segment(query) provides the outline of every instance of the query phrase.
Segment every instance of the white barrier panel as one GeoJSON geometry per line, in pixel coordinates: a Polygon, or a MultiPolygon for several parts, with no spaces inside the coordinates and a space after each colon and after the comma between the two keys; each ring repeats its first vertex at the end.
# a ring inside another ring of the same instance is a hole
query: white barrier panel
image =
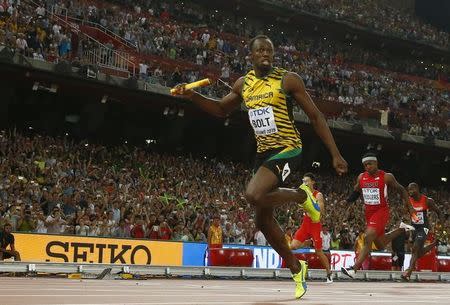
{"type": "Polygon", "coordinates": [[[355,253],[352,251],[336,251],[332,250],[331,253],[331,260],[330,258],[331,269],[336,271],[340,271],[342,266],[343,267],[349,267],[353,265],[355,260],[355,253]]]}

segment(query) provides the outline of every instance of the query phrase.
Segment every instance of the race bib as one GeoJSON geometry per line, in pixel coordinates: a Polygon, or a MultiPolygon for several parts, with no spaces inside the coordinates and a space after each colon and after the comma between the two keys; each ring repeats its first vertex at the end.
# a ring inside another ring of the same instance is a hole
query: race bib
{"type": "Polygon", "coordinates": [[[362,188],[364,203],[368,205],[377,205],[381,204],[380,199],[380,193],[378,188],[362,188]]]}
{"type": "Polygon", "coordinates": [[[417,220],[418,221],[414,221],[414,219],[412,219],[412,222],[415,224],[424,224],[424,212],[422,211],[418,212],[416,212],[417,220]]]}
{"type": "Polygon", "coordinates": [[[250,122],[254,130],[255,134],[260,136],[269,135],[278,132],[277,126],[276,126],[274,114],[272,106],[265,107],[256,109],[251,109],[248,113],[250,122]]]}

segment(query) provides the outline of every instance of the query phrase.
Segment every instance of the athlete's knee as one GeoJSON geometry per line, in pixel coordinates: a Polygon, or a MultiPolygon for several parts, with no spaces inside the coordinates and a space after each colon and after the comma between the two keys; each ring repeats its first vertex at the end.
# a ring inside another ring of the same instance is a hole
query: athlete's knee
{"type": "Polygon", "coordinates": [[[420,245],[422,244],[415,242],[417,243],[414,243],[412,247],[411,252],[415,253],[419,253],[420,251],[423,247],[423,245],[420,245]]]}
{"type": "Polygon", "coordinates": [[[365,242],[366,245],[371,245],[376,239],[377,235],[375,230],[370,230],[370,229],[366,231],[365,242]]]}
{"type": "Polygon", "coordinates": [[[259,205],[259,204],[264,196],[265,195],[261,192],[256,190],[251,190],[247,189],[244,195],[244,196],[248,203],[255,206],[259,205]]]}

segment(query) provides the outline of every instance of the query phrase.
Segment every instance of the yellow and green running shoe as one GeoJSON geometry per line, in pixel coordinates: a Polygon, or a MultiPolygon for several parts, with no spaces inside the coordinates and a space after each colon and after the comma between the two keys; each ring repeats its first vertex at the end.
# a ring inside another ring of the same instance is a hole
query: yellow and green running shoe
{"type": "Polygon", "coordinates": [[[295,298],[298,299],[302,297],[306,292],[307,290],[306,277],[307,269],[307,265],[305,261],[301,260],[299,260],[301,269],[298,273],[292,275],[292,277],[296,284],[295,293],[295,298]]]}
{"type": "Polygon", "coordinates": [[[303,184],[298,187],[304,191],[306,192],[307,198],[302,204],[302,206],[305,211],[314,223],[316,223],[320,221],[320,207],[317,201],[315,201],[314,197],[310,189],[307,185],[303,184]]]}

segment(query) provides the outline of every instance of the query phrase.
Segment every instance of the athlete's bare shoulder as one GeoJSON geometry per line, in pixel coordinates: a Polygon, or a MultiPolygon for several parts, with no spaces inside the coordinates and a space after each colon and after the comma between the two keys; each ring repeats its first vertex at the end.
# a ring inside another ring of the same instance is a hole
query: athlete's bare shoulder
{"type": "Polygon", "coordinates": [[[245,76],[240,76],[235,82],[233,86],[233,92],[241,96],[241,94],[245,80],[245,76]]]}
{"type": "Polygon", "coordinates": [[[384,177],[385,182],[390,181],[390,182],[394,182],[394,181],[396,182],[395,176],[391,173],[387,172],[385,172],[384,177]]]}

